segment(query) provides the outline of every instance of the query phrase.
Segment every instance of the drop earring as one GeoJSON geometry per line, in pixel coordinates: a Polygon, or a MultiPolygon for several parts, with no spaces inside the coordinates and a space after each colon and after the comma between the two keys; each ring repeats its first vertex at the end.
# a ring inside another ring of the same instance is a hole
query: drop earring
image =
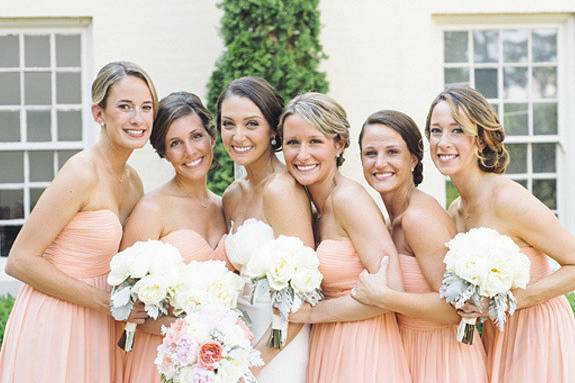
{"type": "Polygon", "coordinates": [[[270,143],[273,147],[274,146],[277,144],[277,140],[276,140],[275,136],[271,139],[270,143]]]}

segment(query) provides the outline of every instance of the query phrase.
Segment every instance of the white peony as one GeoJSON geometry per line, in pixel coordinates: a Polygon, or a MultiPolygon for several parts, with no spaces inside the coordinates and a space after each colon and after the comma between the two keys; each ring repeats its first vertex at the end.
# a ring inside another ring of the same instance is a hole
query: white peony
{"type": "Polygon", "coordinates": [[[110,273],[108,274],[107,281],[109,285],[114,286],[118,286],[123,282],[130,277],[130,273],[131,269],[130,266],[135,260],[135,253],[128,251],[118,252],[111,260],[110,263],[110,273]]]}
{"type": "Polygon", "coordinates": [[[163,300],[167,298],[169,285],[169,281],[164,276],[158,275],[149,275],[136,282],[132,290],[132,292],[137,294],[139,300],[146,305],[157,305],[163,300]]]}
{"type": "Polygon", "coordinates": [[[243,267],[248,263],[253,252],[260,246],[269,241],[274,239],[273,229],[268,225],[260,220],[252,219],[248,219],[241,224],[235,233],[226,236],[225,241],[226,252],[229,260],[237,270],[242,271],[243,267]]]}
{"type": "Polygon", "coordinates": [[[251,279],[259,279],[265,277],[266,273],[268,270],[270,264],[270,260],[273,252],[276,241],[275,240],[271,240],[264,243],[253,251],[253,253],[249,260],[242,270],[242,275],[244,275],[251,279]]]}
{"type": "Polygon", "coordinates": [[[319,270],[305,267],[307,268],[298,268],[295,273],[290,283],[290,284],[296,293],[303,294],[308,293],[320,288],[321,283],[323,276],[319,270]]]}

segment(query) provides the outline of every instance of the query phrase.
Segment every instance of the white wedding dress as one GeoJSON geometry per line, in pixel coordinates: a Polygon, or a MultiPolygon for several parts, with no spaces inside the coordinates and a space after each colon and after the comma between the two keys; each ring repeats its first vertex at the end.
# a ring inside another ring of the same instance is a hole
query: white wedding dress
{"type": "MultiPolygon", "coordinates": [[[[310,327],[307,323],[292,341],[288,344],[270,361],[266,364],[257,377],[259,383],[305,383],[308,358],[308,343],[310,327]]],[[[259,230],[251,230],[250,234],[240,230],[227,236],[225,241],[228,258],[233,265],[241,270],[240,265],[246,264],[256,247],[261,237],[273,235],[271,227],[263,222],[250,219],[243,224],[252,222],[257,224],[259,230]],[[264,232],[259,235],[261,228],[264,232]]],[[[247,294],[238,299],[238,307],[247,314],[251,323],[247,323],[255,336],[254,344],[258,342],[270,326],[272,319],[272,308],[269,294],[261,294],[254,304],[250,304],[250,298],[247,294]]]]}

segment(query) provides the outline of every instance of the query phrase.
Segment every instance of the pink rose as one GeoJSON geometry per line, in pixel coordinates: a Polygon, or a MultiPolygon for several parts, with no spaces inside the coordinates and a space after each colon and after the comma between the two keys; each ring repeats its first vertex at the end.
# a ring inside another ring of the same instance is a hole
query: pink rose
{"type": "Polygon", "coordinates": [[[198,351],[198,363],[201,368],[212,371],[216,368],[216,364],[222,359],[222,348],[220,344],[216,342],[208,342],[201,345],[198,351]]]}

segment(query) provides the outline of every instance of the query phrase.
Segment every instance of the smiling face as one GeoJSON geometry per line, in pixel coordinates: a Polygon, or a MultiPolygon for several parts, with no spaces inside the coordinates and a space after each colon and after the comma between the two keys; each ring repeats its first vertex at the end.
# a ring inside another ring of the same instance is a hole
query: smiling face
{"type": "Polygon", "coordinates": [[[200,118],[194,112],[175,120],[170,126],[165,137],[165,157],[173,166],[177,174],[183,177],[196,180],[200,180],[205,179],[210,168],[213,156],[212,146],[214,141],[205,129],[200,118]]]}
{"type": "Polygon", "coordinates": [[[343,151],[343,144],[335,139],[326,136],[312,125],[297,114],[292,114],[285,118],[283,125],[283,150],[285,162],[290,173],[300,184],[307,186],[324,181],[331,175],[337,171],[336,157],[340,155],[343,151]]]}
{"type": "Polygon", "coordinates": [[[434,108],[431,115],[429,129],[429,136],[430,150],[433,162],[437,168],[443,175],[452,176],[467,168],[475,166],[478,167],[477,155],[475,153],[475,140],[473,136],[465,132],[463,128],[454,120],[449,105],[446,101],[440,101],[434,108]]]}
{"type": "Polygon", "coordinates": [[[105,132],[109,139],[116,144],[122,147],[133,149],[143,147],[148,140],[151,132],[154,116],[152,96],[147,85],[142,79],[132,76],[126,76],[112,85],[109,89],[104,108],[98,105],[94,105],[92,109],[96,121],[105,126],[105,132]]]}
{"type": "Polygon", "coordinates": [[[223,100],[221,104],[221,138],[225,149],[232,159],[236,164],[246,166],[269,154],[272,150],[270,142],[273,133],[266,119],[257,105],[248,98],[234,95],[230,95],[223,100]]]}
{"type": "Polygon", "coordinates": [[[398,132],[388,126],[380,124],[371,124],[364,127],[361,145],[361,157],[364,177],[369,184],[377,191],[381,193],[389,192],[405,186],[407,184],[413,184],[412,169],[417,164],[417,160],[416,156],[410,153],[406,143],[398,132]]]}

